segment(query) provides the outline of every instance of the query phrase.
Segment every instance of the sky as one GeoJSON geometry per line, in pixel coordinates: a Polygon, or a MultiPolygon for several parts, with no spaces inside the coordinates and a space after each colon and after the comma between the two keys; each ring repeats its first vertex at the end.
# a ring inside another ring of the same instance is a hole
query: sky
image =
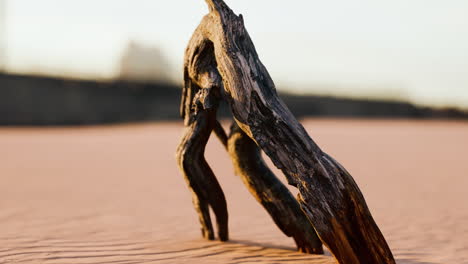
{"type": "MultiPolygon", "coordinates": [[[[261,58],[279,89],[288,89],[293,92],[358,97],[401,99],[425,105],[468,107],[468,0],[398,0],[388,1],[362,0],[329,0],[325,1],[305,0],[226,0],[227,4],[238,14],[243,14],[246,26],[261,58]]],[[[117,72],[120,58],[129,41],[133,40],[143,44],[158,47],[169,59],[175,76],[180,77],[184,50],[193,31],[207,11],[204,0],[82,0],[78,1],[48,0],[6,0],[7,52],[6,66],[10,72],[38,72],[88,78],[113,78],[117,72]]]]}

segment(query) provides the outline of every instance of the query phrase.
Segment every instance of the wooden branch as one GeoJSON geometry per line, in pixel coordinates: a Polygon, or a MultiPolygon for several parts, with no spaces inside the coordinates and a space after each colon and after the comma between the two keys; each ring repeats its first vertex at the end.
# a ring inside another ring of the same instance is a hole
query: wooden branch
{"type": "MultiPolygon", "coordinates": [[[[282,170],[290,184],[297,187],[300,193],[298,199],[304,211],[313,224],[321,240],[331,251],[339,262],[348,264],[367,263],[395,263],[391,252],[383,236],[373,219],[360,190],[348,172],[336,161],[321,150],[291,113],[278,96],[273,82],[268,72],[261,62],[249,35],[244,26],[242,16],[236,16],[222,0],[206,0],[211,12],[204,18],[194,34],[187,48],[185,64],[187,79],[195,80],[199,83],[219,82],[218,73],[222,79],[223,98],[228,101],[235,120],[239,126],[271,159],[276,166],[282,170]],[[212,45],[213,49],[211,53],[202,54],[200,47],[212,45]],[[209,67],[194,67],[194,62],[198,65],[210,65],[217,70],[205,71],[198,70],[209,67]]],[[[193,91],[186,88],[183,93],[189,97],[193,95],[193,91]]],[[[190,104],[190,101],[183,101],[184,105],[190,104]]]]}
{"type": "MultiPolygon", "coordinates": [[[[264,193],[265,197],[261,202],[284,233],[288,236],[292,236],[295,240],[299,250],[305,252],[318,254],[323,253],[322,245],[308,219],[301,210],[299,205],[289,192],[260,159],[257,166],[251,171],[241,170],[244,179],[249,179],[257,184],[246,184],[254,195],[264,193]],[[267,199],[273,199],[268,203],[267,199]]],[[[203,106],[203,102],[199,107],[192,102],[197,100],[197,95],[201,90],[197,85],[210,89],[210,87],[222,87],[221,76],[217,70],[214,58],[214,47],[213,43],[199,34],[194,34],[191,41],[194,45],[186,51],[186,60],[184,66],[184,87],[181,105],[181,115],[185,118],[185,126],[193,126],[194,114],[198,109],[212,106],[203,106]]],[[[244,157],[261,157],[257,146],[238,128],[235,133],[231,134],[231,154],[239,168],[249,165],[249,161],[240,156],[243,146],[235,147],[236,143],[244,141],[248,143],[245,147],[254,151],[244,157]]],[[[228,138],[220,123],[215,121],[213,130],[224,146],[228,148],[228,138]]],[[[183,170],[188,179],[201,179],[201,175],[194,177],[187,173],[195,170],[190,168],[195,165],[196,161],[189,160],[193,163],[187,165],[183,170]]],[[[200,221],[203,229],[207,229],[202,212],[198,214],[202,216],[200,221]]],[[[203,138],[197,147],[205,146],[207,139],[203,138]]],[[[190,140],[196,140],[197,135],[190,132],[190,140]]],[[[198,195],[194,200],[197,211],[201,211],[196,203],[198,195]]],[[[184,139],[181,146],[187,145],[184,139]]]]}
{"type": "Polygon", "coordinates": [[[236,123],[233,123],[228,142],[228,150],[231,156],[236,172],[240,177],[251,193],[256,199],[265,208],[281,231],[289,237],[293,237],[295,241],[299,251],[307,253],[323,254],[322,244],[309,220],[302,211],[299,204],[288,190],[276,177],[273,173],[266,165],[262,157],[258,146],[238,127],[236,123]]]}
{"type": "Polygon", "coordinates": [[[224,194],[215,176],[204,157],[205,148],[211,133],[219,124],[216,119],[216,113],[220,97],[221,81],[217,76],[216,64],[205,56],[212,53],[213,46],[208,43],[200,44],[199,52],[195,54],[194,61],[201,60],[196,70],[197,78],[193,79],[188,77],[187,66],[185,69],[185,82],[181,105],[181,116],[185,119],[186,131],[184,136],[177,150],[176,155],[179,167],[183,174],[189,187],[192,192],[194,206],[199,215],[200,223],[202,227],[202,236],[210,240],[214,240],[214,234],[209,211],[210,206],[213,210],[216,217],[219,239],[222,241],[228,241],[228,215],[226,202],[224,194]]]}
{"type": "Polygon", "coordinates": [[[207,239],[212,240],[215,238],[212,224],[210,216],[209,207],[213,209],[217,222],[219,239],[223,241],[228,241],[228,213],[224,194],[211,169],[204,158],[204,150],[214,124],[213,112],[207,111],[202,111],[195,116],[194,120],[186,130],[185,134],[177,150],[177,156],[178,164],[192,193],[192,198],[194,206],[199,216],[199,220],[201,225],[202,236],[207,239]]]}

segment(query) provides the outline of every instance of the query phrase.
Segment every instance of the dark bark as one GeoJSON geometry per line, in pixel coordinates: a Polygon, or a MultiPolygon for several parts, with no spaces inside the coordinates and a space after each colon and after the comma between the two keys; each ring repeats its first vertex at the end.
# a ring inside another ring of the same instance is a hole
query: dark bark
{"type": "Polygon", "coordinates": [[[215,214],[217,222],[219,239],[223,241],[228,240],[228,216],[225,198],[222,190],[211,169],[204,158],[204,150],[215,121],[213,115],[210,111],[202,111],[196,115],[195,119],[187,129],[177,152],[177,157],[179,166],[184,175],[188,185],[192,192],[192,196],[194,206],[199,216],[200,223],[202,227],[202,236],[210,240],[214,239],[214,233],[210,216],[209,208],[211,207],[215,214]]]}
{"type": "MultiPolygon", "coordinates": [[[[228,102],[236,123],[271,159],[276,166],[283,171],[289,183],[299,189],[298,199],[304,212],[313,225],[321,240],[331,251],[339,262],[348,264],[367,263],[395,263],[391,252],[384,238],[374,220],[358,187],[351,176],[338,162],[321,150],[277,95],[275,86],[268,72],[261,62],[253,44],[245,28],[242,16],[236,16],[222,0],[206,0],[211,13],[206,15],[195,32],[186,50],[184,99],[182,108],[187,113],[190,109],[194,91],[187,83],[196,82],[199,87],[209,87],[215,84],[222,89],[222,98],[228,102]]],[[[185,113],[186,125],[191,122],[185,113]]],[[[202,104],[209,106],[210,102],[202,104]]]]}
{"type": "Polygon", "coordinates": [[[262,158],[260,150],[253,140],[246,135],[235,123],[232,124],[228,144],[228,150],[233,162],[235,170],[256,200],[265,208],[281,231],[289,237],[293,237],[295,241],[299,251],[307,253],[322,254],[323,252],[322,244],[317,235],[312,225],[301,209],[300,206],[288,189],[281,183],[267,166],[262,158]]]}
{"type": "MultiPolygon", "coordinates": [[[[214,55],[214,43],[198,34],[195,34],[191,41],[193,49],[187,48],[184,69],[184,87],[180,110],[186,126],[190,128],[179,147],[178,154],[179,165],[185,176],[194,195],[194,205],[200,216],[201,229],[212,233],[212,227],[210,227],[209,216],[205,211],[205,207],[199,206],[199,201],[209,194],[222,193],[213,174],[204,159],[202,149],[207,142],[210,132],[214,132],[227,149],[228,138],[221,125],[216,120],[216,111],[221,95],[222,82],[214,55]],[[214,184],[204,186],[200,183],[206,180],[214,184]],[[198,186],[203,186],[204,190],[199,190],[198,186]],[[194,148],[199,148],[198,152],[194,148]]],[[[255,180],[258,184],[249,188],[256,193],[266,192],[268,188],[272,188],[279,193],[269,195],[264,197],[275,199],[268,207],[263,200],[263,203],[274,220],[285,234],[294,238],[300,251],[311,253],[323,253],[322,245],[307,218],[301,210],[299,204],[294,199],[285,186],[268,170],[266,175],[262,175],[263,171],[259,173],[245,176],[255,180]],[[276,212],[273,208],[285,208],[282,216],[278,209],[276,212]],[[281,201],[286,198],[286,202],[281,201]]],[[[212,235],[208,235],[203,235],[209,239],[213,239],[212,235]]],[[[232,153],[236,156],[236,150],[232,148],[232,153]]]]}
{"type": "MultiPolygon", "coordinates": [[[[186,130],[181,142],[177,150],[176,156],[179,167],[183,174],[192,193],[194,206],[199,216],[203,237],[213,241],[214,233],[210,217],[209,207],[211,207],[216,217],[218,232],[218,236],[221,241],[228,241],[228,214],[226,202],[224,194],[213,172],[206,161],[204,155],[205,148],[212,131],[220,126],[216,119],[216,113],[220,97],[219,98],[221,80],[211,77],[200,77],[216,73],[216,65],[204,56],[213,46],[207,46],[202,46],[199,54],[202,62],[210,62],[207,64],[200,64],[196,75],[203,79],[195,79],[185,78],[184,93],[182,97],[181,108],[181,115],[185,120],[186,130]]],[[[185,75],[187,78],[187,71],[185,75]]]]}

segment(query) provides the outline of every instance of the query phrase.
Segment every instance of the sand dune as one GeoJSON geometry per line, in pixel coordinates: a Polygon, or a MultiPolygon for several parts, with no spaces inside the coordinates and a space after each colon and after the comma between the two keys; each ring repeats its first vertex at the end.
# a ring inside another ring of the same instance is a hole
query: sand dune
{"type": "MultiPolygon", "coordinates": [[[[271,219],[249,194],[233,171],[229,158],[217,141],[213,139],[207,150],[207,157],[220,181],[228,200],[231,241],[227,243],[205,241],[201,239],[196,215],[191,205],[191,197],[174,160],[175,149],[181,134],[182,125],[173,123],[85,128],[34,129],[0,128],[0,263],[186,263],[336,263],[328,252],[326,256],[315,256],[296,253],[292,239],[285,237],[274,225],[271,219]]],[[[468,123],[442,122],[334,120],[310,120],[303,122],[306,128],[323,149],[341,162],[352,174],[361,188],[376,220],[400,264],[468,263],[468,123]]]]}

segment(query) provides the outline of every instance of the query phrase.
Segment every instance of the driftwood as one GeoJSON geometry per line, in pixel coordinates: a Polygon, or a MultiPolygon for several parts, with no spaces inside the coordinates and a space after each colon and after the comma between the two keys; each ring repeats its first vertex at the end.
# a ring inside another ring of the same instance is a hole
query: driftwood
{"type": "MultiPolygon", "coordinates": [[[[216,111],[218,106],[221,80],[208,76],[216,71],[216,65],[211,61],[209,57],[204,57],[202,52],[200,62],[210,62],[209,64],[199,65],[198,69],[197,76],[206,76],[201,79],[191,80],[185,72],[185,84],[184,89],[185,93],[182,97],[181,110],[181,114],[185,121],[186,130],[176,154],[179,167],[183,173],[192,193],[194,207],[197,211],[202,229],[202,236],[212,241],[215,238],[211,220],[209,208],[211,207],[215,214],[217,222],[219,240],[224,241],[228,241],[228,215],[226,202],[223,191],[204,157],[205,148],[211,133],[219,124],[216,119],[216,111]],[[184,102],[185,98],[191,101],[184,102]]],[[[202,46],[203,52],[212,52],[212,46],[207,46],[205,50],[202,46]]]]}
{"type": "Polygon", "coordinates": [[[296,201],[285,186],[280,182],[266,166],[261,159],[259,149],[251,144],[251,140],[240,130],[233,130],[229,138],[229,148],[228,144],[228,137],[222,127],[216,119],[216,111],[220,100],[221,78],[217,70],[214,58],[214,47],[211,41],[200,41],[194,51],[187,50],[184,72],[184,90],[180,109],[186,128],[185,134],[177,150],[177,158],[179,165],[192,192],[194,206],[198,213],[202,229],[202,236],[210,240],[214,240],[214,233],[210,217],[209,210],[210,206],[215,213],[218,225],[218,235],[221,241],[228,240],[227,219],[227,210],[224,195],[212,171],[204,158],[204,149],[211,132],[215,133],[223,144],[232,154],[238,171],[249,189],[269,212],[275,222],[287,236],[292,236],[296,242],[298,249],[303,252],[323,254],[322,244],[318,238],[312,226],[296,201]],[[260,158],[257,162],[252,163],[239,154],[248,146],[254,151],[247,154],[251,157],[260,158]],[[246,167],[252,164],[257,165],[250,171],[246,171],[246,167]],[[246,142],[250,144],[239,146],[239,142],[246,142]],[[263,197],[258,196],[263,193],[263,197]]]}
{"type": "Polygon", "coordinates": [[[259,203],[265,208],[281,231],[286,235],[294,239],[299,251],[307,253],[322,254],[323,252],[322,244],[317,235],[312,225],[305,214],[301,211],[300,206],[288,189],[281,183],[267,166],[262,158],[260,150],[253,140],[246,135],[238,126],[236,123],[233,123],[228,142],[228,150],[233,162],[236,172],[241,178],[249,190],[259,203]]]}
{"type": "MultiPolygon", "coordinates": [[[[263,203],[264,199],[259,195],[267,190],[273,190],[273,197],[287,197],[283,188],[270,188],[275,185],[268,181],[269,173],[260,159],[258,151],[247,137],[265,152],[277,167],[282,170],[289,184],[298,188],[300,193],[297,198],[302,209],[323,243],[329,248],[339,263],[353,264],[362,263],[395,263],[391,252],[384,238],[372,217],[364,198],[350,174],[334,159],[321,150],[277,95],[274,83],[260,60],[250,37],[245,29],[242,16],[236,16],[222,0],[206,0],[210,10],[209,14],[205,16],[196,30],[186,50],[184,77],[185,81],[181,110],[188,130],[178,151],[179,164],[194,194],[194,203],[199,213],[205,237],[212,239],[212,229],[206,207],[210,205],[215,212],[221,239],[227,239],[227,212],[223,193],[212,172],[203,157],[204,146],[212,130],[225,142],[226,137],[216,120],[216,107],[219,100],[226,100],[230,106],[236,124],[240,129],[234,128],[228,141],[228,149],[232,155],[236,167],[257,199],[263,203]],[[248,168],[251,164],[258,168],[248,168]],[[252,161],[248,157],[258,159],[252,161]]],[[[312,235],[306,235],[307,229],[285,228],[287,218],[293,219],[292,226],[298,227],[301,220],[291,217],[299,214],[292,205],[289,212],[281,207],[291,204],[285,200],[281,200],[281,204],[277,203],[273,207],[263,204],[282,231],[298,240],[293,230],[302,230],[304,236],[311,238],[308,247],[317,248],[312,235]],[[290,214],[284,219],[276,217],[275,210],[282,210],[290,214]]]]}

